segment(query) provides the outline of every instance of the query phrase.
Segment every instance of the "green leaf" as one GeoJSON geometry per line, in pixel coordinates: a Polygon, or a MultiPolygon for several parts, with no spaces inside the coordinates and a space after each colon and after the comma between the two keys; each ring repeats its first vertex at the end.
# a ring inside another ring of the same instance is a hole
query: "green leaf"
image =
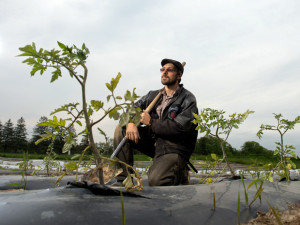
{"type": "Polygon", "coordinates": [[[52,138],[53,141],[55,139],[55,135],[51,133],[48,131],[46,131],[46,134],[39,135],[42,137],[34,143],[36,144],[34,145],[37,145],[41,142],[48,139],[52,138]]]}
{"type": "Polygon", "coordinates": [[[129,121],[134,123],[136,127],[140,124],[141,117],[140,114],[137,114],[129,121]]]}
{"type": "Polygon", "coordinates": [[[248,185],[247,190],[248,191],[253,184],[258,184],[256,183],[264,181],[260,178],[258,179],[257,179],[253,181],[248,185]]]}
{"type": "Polygon", "coordinates": [[[119,123],[120,127],[124,127],[125,126],[129,123],[129,118],[130,120],[129,114],[125,113],[124,113],[120,116],[120,120],[119,123]]]}
{"type": "Polygon", "coordinates": [[[113,92],[117,86],[121,77],[121,75],[119,72],[117,76],[115,77],[117,78],[112,78],[111,83],[112,90],[111,91],[113,92]]]}
{"type": "Polygon", "coordinates": [[[101,135],[104,135],[102,136],[107,137],[107,135],[102,129],[98,128],[97,128],[101,135]]]}
{"type": "Polygon", "coordinates": [[[124,96],[125,101],[134,101],[134,99],[131,95],[131,92],[128,90],[127,90],[124,96]]]}
{"type": "Polygon", "coordinates": [[[94,112],[92,108],[90,107],[89,106],[88,112],[88,116],[91,116],[93,113],[94,112]]]}
{"type": "Polygon", "coordinates": [[[109,102],[111,97],[112,97],[112,95],[108,95],[107,98],[107,102],[109,102]]]}
{"type": "Polygon", "coordinates": [[[62,43],[58,41],[57,42],[58,44],[61,49],[65,50],[66,48],[66,46],[62,43]]]}
{"type": "Polygon", "coordinates": [[[118,120],[119,118],[119,112],[118,114],[117,110],[113,110],[109,112],[109,118],[113,118],[114,120],[118,120]]]}
{"type": "Polygon", "coordinates": [[[60,68],[58,68],[51,73],[53,74],[51,79],[51,83],[58,79],[59,76],[61,76],[61,72],[60,68]]]}
{"type": "Polygon", "coordinates": [[[218,159],[217,155],[215,154],[211,154],[211,158],[215,161],[219,160],[218,159]]]}
{"type": "Polygon", "coordinates": [[[77,169],[78,166],[77,166],[76,162],[71,162],[64,164],[65,168],[69,170],[69,171],[73,171],[77,169]]]}
{"type": "Polygon", "coordinates": [[[112,86],[108,83],[106,83],[106,87],[112,92],[112,86]]]}
{"type": "Polygon", "coordinates": [[[101,109],[102,107],[103,109],[104,103],[103,102],[96,100],[91,100],[91,106],[97,111],[101,109]]]}
{"type": "Polygon", "coordinates": [[[73,145],[72,143],[65,143],[62,149],[62,152],[63,154],[68,152],[70,149],[71,151],[71,149],[73,145]]]}
{"type": "Polygon", "coordinates": [[[76,122],[79,126],[83,126],[82,125],[81,121],[77,120],[76,122]]]}

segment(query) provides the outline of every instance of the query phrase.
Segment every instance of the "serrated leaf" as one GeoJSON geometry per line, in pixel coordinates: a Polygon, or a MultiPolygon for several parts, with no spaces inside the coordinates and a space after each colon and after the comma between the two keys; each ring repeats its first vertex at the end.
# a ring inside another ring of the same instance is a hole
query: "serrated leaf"
{"type": "Polygon", "coordinates": [[[61,72],[60,68],[58,68],[51,73],[53,74],[50,82],[52,83],[53,82],[58,79],[59,76],[61,76],[61,72]]]}
{"type": "Polygon", "coordinates": [[[111,91],[113,92],[117,86],[121,77],[121,75],[119,72],[117,76],[115,77],[117,78],[112,78],[111,82],[111,86],[112,90],[111,91]]]}
{"type": "Polygon", "coordinates": [[[119,112],[118,114],[117,110],[111,110],[113,111],[109,112],[109,118],[113,118],[114,120],[118,120],[119,118],[119,112]]]}

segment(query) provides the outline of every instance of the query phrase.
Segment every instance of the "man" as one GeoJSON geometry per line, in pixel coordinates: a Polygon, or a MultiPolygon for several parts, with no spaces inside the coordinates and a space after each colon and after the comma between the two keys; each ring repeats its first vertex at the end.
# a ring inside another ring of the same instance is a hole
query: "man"
{"type": "MultiPolygon", "coordinates": [[[[161,62],[161,82],[164,86],[159,100],[150,112],[143,111],[141,115],[141,125],[136,127],[134,123],[129,123],[126,128],[121,129],[117,127],[114,137],[114,145],[117,146],[125,135],[129,139],[117,156],[122,161],[133,166],[133,148],[153,158],[153,163],[148,172],[148,182],[150,186],[175,185],[188,184],[188,170],[187,163],[194,149],[198,132],[195,130],[196,126],[191,122],[193,119],[193,113],[198,113],[196,100],[193,94],[183,87],[180,83],[184,70],[183,66],[180,62],[170,59],[163,59],[161,62]]],[[[144,111],[157,95],[160,90],[150,92],[137,101],[135,105],[144,111]]],[[[116,177],[119,185],[127,176],[126,170],[123,166],[123,173],[116,177]]]]}

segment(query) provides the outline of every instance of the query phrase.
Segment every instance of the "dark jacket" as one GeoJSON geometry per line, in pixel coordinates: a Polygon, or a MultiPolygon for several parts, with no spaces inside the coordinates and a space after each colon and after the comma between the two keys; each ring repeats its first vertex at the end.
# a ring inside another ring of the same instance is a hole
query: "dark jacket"
{"type": "MultiPolygon", "coordinates": [[[[196,141],[197,139],[198,131],[194,129],[197,127],[191,122],[194,118],[193,113],[198,114],[196,99],[194,95],[186,89],[180,83],[180,90],[176,92],[173,99],[169,103],[165,109],[162,114],[162,118],[159,120],[156,110],[157,105],[159,105],[162,99],[162,96],[150,112],[151,118],[151,122],[150,128],[155,136],[156,144],[156,156],[157,156],[169,153],[177,153],[181,155],[188,160],[194,150],[196,141]]],[[[136,102],[136,106],[141,108],[142,110],[147,108],[147,107],[158,94],[159,90],[151,91],[136,102]]]]}

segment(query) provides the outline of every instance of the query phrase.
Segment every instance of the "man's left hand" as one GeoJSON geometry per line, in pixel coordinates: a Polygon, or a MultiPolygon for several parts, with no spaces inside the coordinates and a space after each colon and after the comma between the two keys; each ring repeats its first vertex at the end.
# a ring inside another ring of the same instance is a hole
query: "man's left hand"
{"type": "Polygon", "coordinates": [[[144,110],[142,114],[141,113],[141,118],[140,122],[144,124],[145,125],[149,125],[147,126],[152,125],[150,123],[151,117],[148,112],[144,110]]]}

